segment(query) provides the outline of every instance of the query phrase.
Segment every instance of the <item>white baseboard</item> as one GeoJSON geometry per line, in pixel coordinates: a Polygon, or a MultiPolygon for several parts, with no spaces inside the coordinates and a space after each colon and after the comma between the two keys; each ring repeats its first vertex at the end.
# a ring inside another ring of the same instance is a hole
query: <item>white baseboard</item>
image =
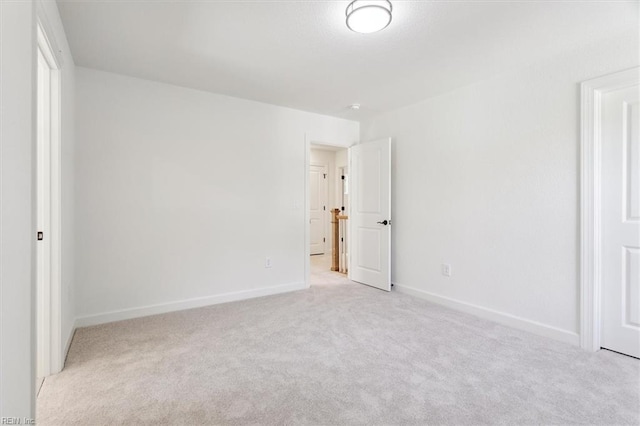
{"type": "Polygon", "coordinates": [[[77,320],[78,319],[74,320],[73,324],[67,337],[62,356],[62,367],[64,368],[70,347],[77,327],[77,320]]]}
{"type": "Polygon", "coordinates": [[[467,313],[505,325],[574,345],[579,346],[579,336],[577,333],[568,331],[513,315],[497,311],[491,309],[435,294],[410,287],[394,283],[394,288],[399,292],[427,300],[434,303],[467,313]]]}
{"type": "Polygon", "coordinates": [[[249,299],[254,298],[300,290],[307,289],[308,285],[304,282],[294,283],[262,288],[221,294],[166,303],[126,309],[81,317],[76,319],[75,327],[83,327],[130,319],[165,313],[196,308],[218,304],[249,299]]]}

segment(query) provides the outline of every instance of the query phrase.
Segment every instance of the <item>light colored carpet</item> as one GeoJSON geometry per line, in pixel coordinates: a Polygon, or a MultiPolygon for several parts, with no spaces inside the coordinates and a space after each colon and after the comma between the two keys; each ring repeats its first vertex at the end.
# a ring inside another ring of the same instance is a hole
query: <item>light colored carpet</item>
{"type": "Polygon", "coordinates": [[[322,279],[322,273],[314,275],[315,286],[308,290],[80,329],[76,333],[64,372],[46,379],[38,398],[38,425],[163,424],[323,424],[640,424],[640,364],[637,360],[610,352],[586,353],[577,348],[493,323],[401,294],[385,292],[351,283],[335,273],[322,279]]]}

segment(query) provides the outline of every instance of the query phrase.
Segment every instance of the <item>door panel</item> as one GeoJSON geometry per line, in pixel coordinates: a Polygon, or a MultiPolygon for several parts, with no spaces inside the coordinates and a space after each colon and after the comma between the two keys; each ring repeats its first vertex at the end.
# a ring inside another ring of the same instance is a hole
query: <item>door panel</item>
{"type": "Polygon", "coordinates": [[[36,374],[41,378],[51,374],[50,354],[51,350],[50,318],[51,280],[51,139],[51,69],[40,47],[37,51],[38,66],[37,71],[37,122],[36,177],[36,204],[37,230],[43,233],[43,239],[36,244],[36,274],[37,290],[36,294],[37,306],[36,310],[37,324],[36,330],[37,338],[37,352],[36,374]]]}
{"type": "Polygon", "coordinates": [[[379,273],[381,272],[381,258],[380,254],[381,240],[381,233],[379,229],[375,229],[360,227],[357,230],[358,234],[357,238],[358,244],[358,251],[360,255],[358,258],[358,267],[379,273]]]}
{"type": "Polygon", "coordinates": [[[358,201],[358,208],[360,213],[381,214],[381,196],[380,192],[381,154],[379,150],[375,150],[363,149],[359,157],[358,181],[360,186],[358,201]]]}
{"type": "Polygon", "coordinates": [[[637,271],[640,270],[640,250],[637,248],[631,248],[625,247],[624,260],[624,292],[625,290],[624,298],[626,302],[626,306],[625,325],[633,327],[640,327],[640,293],[639,295],[640,285],[637,271]]]}
{"type": "Polygon", "coordinates": [[[602,221],[603,241],[603,306],[602,347],[640,358],[640,143],[640,87],[636,86],[614,91],[603,95],[602,199],[603,203],[602,221]]]}
{"type": "Polygon", "coordinates": [[[375,287],[387,291],[391,290],[390,273],[391,225],[390,227],[391,213],[390,175],[391,167],[391,139],[384,139],[355,146],[349,149],[351,180],[351,191],[350,228],[354,243],[351,247],[349,275],[351,280],[375,287]]]}
{"type": "Polygon", "coordinates": [[[326,224],[327,180],[327,166],[310,165],[310,177],[309,181],[310,189],[310,255],[325,254],[326,230],[326,224]]]}

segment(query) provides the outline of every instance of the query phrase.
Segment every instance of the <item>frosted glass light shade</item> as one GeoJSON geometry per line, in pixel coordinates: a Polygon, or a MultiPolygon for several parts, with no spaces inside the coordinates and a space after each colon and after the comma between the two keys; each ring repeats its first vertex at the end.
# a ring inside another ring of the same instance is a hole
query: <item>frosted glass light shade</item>
{"type": "Polygon", "coordinates": [[[360,33],[371,33],[379,31],[387,27],[390,23],[392,19],[392,3],[388,0],[355,0],[346,8],[346,24],[352,31],[360,33]]]}

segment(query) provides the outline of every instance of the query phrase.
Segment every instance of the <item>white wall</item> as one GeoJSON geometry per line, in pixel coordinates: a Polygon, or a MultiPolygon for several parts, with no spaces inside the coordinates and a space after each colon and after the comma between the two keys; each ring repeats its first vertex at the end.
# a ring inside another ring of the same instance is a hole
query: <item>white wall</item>
{"type": "Polygon", "coordinates": [[[348,165],[348,150],[344,149],[345,150],[340,150],[336,152],[336,168],[345,167],[348,165]]]}
{"type": "Polygon", "coordinates": [[[61,171],[62,175],[61,184],[62,232],[62,274],[61,285],[62,295],[61,299],[62,305],[62,355],[63,361],[74,330],[75,311],[74,300],[74,247],[75,243],[74,224],[74,155],[75,145],[74,141],[75,121],[75,66],[65,33],[55,1],[41,1],[38,13],[42,19],[46,21],[44,25],[49,37],[53,39],[58,51],[57,55],[61,60],[62,91],[61,96],[62,103],[61,118],[62,122],[61,131],[61,171]]]}
{"type": "Polygon", "coordinates": [[[34,397],[34,357],[35,339],[33,302],[35,285],[33,268],[35,225],[33,210],[33,184],[35,141],[35,7],[32,1],[10,2],[1,1],[0,6],[0,52],[2,56],[0,64],[0,234],[0,417],[22,417],[33,418],[35,414],[34,397]]]}
{"type": "Polygon", "coordinates": [[[335,163],[336,171],[335,198],[336,206],[345,206],[345,214],[349,211],[348,200],[348,194],[345,198],[344,203],[343,202],[343,183],[339,168],[346,167],[346,172],[348,175],[348,152],[347,148],[342,150],[336,151],[335,163]]]}
{"type": "Polygon", "coordinates": [[[402,290],[418,290],[413,293],[568,341],[577,343],[579,290],[579,81],[639,65],[637,28],[630,28],[626,33],[603,40],[600,44],[583,47],[517,72],[509,73],[362,122],[361,140],[369,140],[387,136],[394,136],[393,185],[393,282],[402,290]],[[453,275],[450,279],[441,275],[441,263],[451,263],[453,275]]]}
{"type": "Polygon", "coordinates": [[[330,141],[347,146],[358,140],[359,123],[82,68],[76,68],[76,131],[76,236],[76,302],[81,325],[304,287],[305,274],[305,212],[304,208],[306,141],[330,141]],[[273,268],[264,268],[266,255],[272,258],[273,268]]]}

